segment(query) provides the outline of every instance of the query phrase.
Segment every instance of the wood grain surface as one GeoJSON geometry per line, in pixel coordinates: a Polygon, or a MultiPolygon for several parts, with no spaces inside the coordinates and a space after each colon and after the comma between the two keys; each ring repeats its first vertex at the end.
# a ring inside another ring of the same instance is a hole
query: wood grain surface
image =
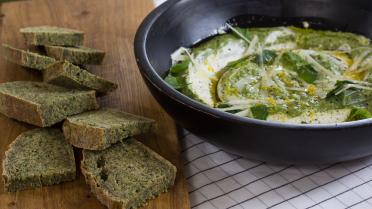
{"type": "MultiPolygon", "coordinates": [[[[156,119],[158,123],[157,132],[141,137],[144,142],[178,167],[178,174],[175,187],[167,193],[150,202],[145,208],[154,209],[184,209],[189,208],[188,196],[185,181],[182,175],[182,167],[179,146],[177,139],[175,124],[156,102],[147,89],[138,71],[135,61],[133,49],[134,36],[137,28],[142,20],[154,7],[151,0],[28,0],[0,4],[0,38],[2,43],[7,43],[17,47],[25,47],[23,38],[19,33],[19,29],[27,26],[50,25],[68,27],[83,30],[85,34],[85,46],[106,50],[106,56],[102,66],[89,67],[91,71],[119,84],[118,90],[100,99],[100,105],[107,107],[114,107],[129,112],[156,119]]],[[[105,208],[90,192],[88,187],[85,183],[82,175],[78,171],[78,177],[76,181],[53,186],[13,193],[3,192],[3,182],[0,183],[0,209],[92,209],[105,208]]],[[[19,134],[34,127],[0,116],[0,151],[2,158],[7,147],[19,134]]],[[[40,73],[35,71],[23,68],[7,62],[1,56],[0,61],[0,82],[23,80],[40,80],[40,73]]],[[[81,150],[75,150],[78,155],[81,150]]]]}

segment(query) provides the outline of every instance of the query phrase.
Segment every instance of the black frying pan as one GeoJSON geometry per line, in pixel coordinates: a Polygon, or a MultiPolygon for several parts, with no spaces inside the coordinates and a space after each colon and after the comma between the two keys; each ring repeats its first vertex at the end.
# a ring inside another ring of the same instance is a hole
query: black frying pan
{"type": "Polygon", "coordinates": [[[243,27],[264,27],[286,25],[293,25],[301,27],[303,21],[310,22],[310,28],[347,31],[358,33],[372,38],[372,1],[368,0],[182,0],[176,1],[172,0],[154,10],[144,21],[137,32],[135,42],[135,52],[139,69],[151,92],[164,109],[175,119],[177,123],[210,142],[230,152],[254,159],[291,163],[326,163],[349,160],[372,154],[372,119],[337,124],[305,125],[262,121],[254,119],[240,117],[212,109],[185,96],[168,86],[162,79],[165,75],[170,66],[170,54],[180,46],[190,46],[204,39],[216,34],[216,30],[228,22],[243,27]]]}

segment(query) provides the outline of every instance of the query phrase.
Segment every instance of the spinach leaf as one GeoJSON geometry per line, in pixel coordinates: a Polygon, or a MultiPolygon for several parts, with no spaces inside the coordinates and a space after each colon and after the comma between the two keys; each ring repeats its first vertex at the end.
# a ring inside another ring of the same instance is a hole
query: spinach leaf
{"type": "Polygon", "coordinates": [[[284,53],[282,57],[283,62],[286,66],[287,67],[291,69],[291,70],[295,70],[296,66],[296,64],[301,62],[303,61],[300,56],[296,54],[291,52],[286,52],[288,53],[284,53]]]}
{"type": "Polygon", "coordinates": [[[353,82],[351,81],[337,81],[334,89],[329,92],[326,97],[327,100],[341,104],[345,106],[365,105],[367,101],[367,103],[372,99],[372,95],[367,91],[366,91],[352,87],[345,90],[336,95],[336,93],[345,88],[345,85],[349,84],[353,84],[353,82]]]}
{"type": "Polygon", "coordinates": [[[318,72],[314,69],[312,65],[306,62],[303,58],[296,54],[292,52],[286,52],[288,53],[284,53],[282,59],[284,64],[287,68],[291,70],[296,71],[299,77],[306,82],[311,84],[314,83],[318,76],[318,72]]]}
{"type": "Polygon", "coordinates": [[[216,104],[216,108],[224,108],[231,107],[231,105],[224,103],[221,102],[221,103],[216,104]]]}
{"type": "Polygon", "coordinates": [[[233,34],[239,38],[240,38],[249,44],[251,39],[251,36],[248,30],[248,29],[241,28],[237,27],[234,27],[227,23],[226,24],[228,28],[230,28],[233,33],[233,34]]]}
{"type": "Polygon", "coordinates": [[[317,78],[318,74],[318,72],[314,70],[314,68],[309,64],[305,64],[307,65],[303,65],[298,68],[297,72],[300,78],[304,80],[306,82],[311,84],[314,83],[317,78]]]}
{"type": "MultiPolygon", "coordinates": [[[[344,92],[337,95],[335,94],[345,87],[345,85],[349,84],[353,84],[353,82],[349,81],[337,81],[335,85],[335,88],[329,92],[326,96],[327,99],[333,98],[337,97],[342,98],[346,95],[345,94],[344,92]]],[[[354,88],[349,88],[351,89],[347,89],[350,90],[357,90],[354,88]]]]}
{"type": "Polygon", "coordinates": [[[268,113],[269,109],[266,105],[261,104],[257,104],[259,105],[256,105],[250,108],[253,118],[262,120],[266,120],[268,116],[269,112],[268,113]]]}
{"type": "Polygon", "coordinates": [[[165,78],[164,80],[170,85],[176,89],[179,90],[186,86],[186,81],[183,75],[188,68],[189,64],[190,64],[191,60],[188,59],[174,65],[170,68],[169,73],[165,78]]]}
{"type": "Polygon", "coordinates": [[[269,50],[265,50],[267,49],[263,50],[261,54],[256,55],[255,62],[258,64],[262,63],[265,64],[272,64],[275,59],[277,55],[275,52],[276,51],[269,50]]]}
{"type": "Polygon", "coordinates": [[[174,65],[170,68],[170,73],[175,74],[183,73],[184,72],[187,70],[190,63],[190,60],[185,60],[181,62],[174,65]]]}
{"type": "Polygon", "coordinates": [[[238,27],[234,27],[235,30],[237,31],[243,36],[247,39],[250,40],[251,38],[251,36],[248,30],[248,29],[238,27]]]}
{"type": "MultiPolygon", "coordinates": [[[[216,108],[225,108],[232,107],[232,105],[226,103],[220,102],[221,103],[216,104],[216,108]]],[[[229,110],[225,111],[232,114],[234,114],[240,112],[244,110],[244,108],[241,109],[229,110]]]]}
{"type": "Polygon", "coordinates": [[[233,61],[232,61],[228,63],[227,64],[224,68],[236,68],[240,66],[238,65],[243,66],[244,66],[248,60],[250,58],[246,57],[244,57],[237,60],[233,61]]]}
{"type": "Polygon", "coordinates": [[[240,109],[236,110],[230,110],[225,112],[227,112],[233,114],[235,114],[244,110],[245,109],[240,109]]]}
{"type": "Polygon", "coordinates": [[[350,113],[350,114],[347,119],[347,121],[353,121],[365,119],[370,118],[372,117],[371,113],[366,109],[364,108],[353,108],[350,113]]]}
{"type": "Polygon", "coordinates": [[[167,75],[169,76],[166,76],[164,80],[170,85],[176,89],[178,90],[186,86],[186,84],[184,80],[185,79],[181,77],[177,77],[170,74],[167,75]]]}

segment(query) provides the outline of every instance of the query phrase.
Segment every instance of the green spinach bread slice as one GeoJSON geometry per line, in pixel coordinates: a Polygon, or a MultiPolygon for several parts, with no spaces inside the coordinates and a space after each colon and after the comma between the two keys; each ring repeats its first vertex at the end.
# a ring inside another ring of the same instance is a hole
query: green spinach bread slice
{"type": "Polygon", "coordinates": [[[96,100],[95,91],[91,91],[73,90],[41,82],[21,81],[4,83],[0,84],[0,112],[8,117],[40,127],[48,127],[62,121],[69,116],[91,110],[98,109],[98,104],[96,100]]]}
{"type": "Polygon", "coordinates": [[[84,38],[84,34],[82,31],[66,28],[51,26],[36,26],[34,27],[28,27],[20,29],[21,34],[24,36],[25,40],[28,45],[45,46],[45,45],[66,46],[78,46],[83,45],[84,38]]]}
{"type": "Polygon", "coordinates": [[[98,65],[96,64],[101,64],[103,59],[105,55],[105,52],[95,49],[84,47],[73,47],[53,46],[45,46],[45,48],[47,55],[54,58],[58,60],[67,60],[67,61],[78,65],[93,64],[98,65]]]}
{"type": "Polygon", "coordinates": [[[79,67],[68,62],[58,62],[52,65],[51,65],[43,71],[43,78],[44,82],[61,86],[68,88],[84,90],[95,90],[99,95],[103,95],[116,89],[118,85],[101,77],[93,74],[79,67]]]}
{"type": "Polygon", "coordinates": [[[106,148],[117,142],[132,136],[148,132],[156,125],[154,120],[112,109],[100,109],[102,110],[91,111],[69,117],[65,121],[63,125],[63,130],[65,137],[73,146],[90,150],[101,150],[106,148]]]}
{"type": "Polygon", "coordinates": [[[42,129],[36,129],[22,133],[10,144],[9,148],[6,152],[3,162],[3,172],[2,174],[4,183],[5,191],[12,192],[44,186],[58,184],[62,182],[74,180],[76,175],[76,168],[74,155],[72,146],[65,141],[61,131],[57,129],[47,128],[42,129]]]}
{"type": "Polygon", "coordinates": [[[9,45],[5,44],[2,45],[3,49],[3,54],[4,58],[10,62],[20,65],[24,67],[40,70],[43,70],[50,65],[56,62],[57,62],[57,60],[53,58],[42,55],[29,51],[15,48],[9,45]]]}
{"type": "Polygon", "coordinates": [[[161,193],[165,192],[174,185],[176,174],[176,168],[168,161],[141,143],[133,139],[130,139],[123,142],[118,143],[107,149],[99,151],[95,151],[83,150],[83,159],[81,165],[81,169],[88,185],[90,185],[92,193],[96,195],[99,201],[110,209],[134,209],[143,206],[147,200],[157,197],[161,193]]]}

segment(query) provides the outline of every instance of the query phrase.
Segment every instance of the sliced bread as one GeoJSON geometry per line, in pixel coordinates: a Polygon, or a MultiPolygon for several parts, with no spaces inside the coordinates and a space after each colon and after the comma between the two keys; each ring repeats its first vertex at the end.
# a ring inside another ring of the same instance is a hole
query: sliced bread
{"type": "Polygon", "coordinates": [[[71,181],[75,179],[76,173],[76,168],[74,155],[72,146],[65,141],[61,131],[57,129],[47,128],[42,129],[35,129],[24,133],[19,136],[10,144],[9,148],[6,152],[3,162],[3,172],[2,174],[4,182],[5,190],[9,192],[56,184],[67,181],[71,181]]]}
{"type": "Polygon", "coordinates": [[[68,62],[58,62],[52,65],[51,65],[43,71],[43,80],[48,83],[75,89],[88,90],[93,90],[97,91],[97,93],[101,94],[105,94],[112,91],[117,88],[117,84],[114,83],[103,78],[93,74],[79,67],[68,62]]]}
{"type": "Polygon", "coordinates": [[[80,65],[91,64],[101,64],[102,61],[105,55],[103,51],[95,49],[84,47],[72,47],[52,46],[45,46],[45,48],[47,55],[54,58],[58,60],[66,60],[74,64],[80,65]]]}
{"type": "Polygon", "coordinates": [[[63,125],[63,130],[65,137],[73,146],[90,150],[102,150],[117,142],[132,136],[148,132],[151,128],[155,126],[155,121],[153,120],[112,109],[104,109],[100,110],[87,112],[69,117],[66,119],[63,125]]]}
{"type": "Polygon", "coordinates": [[[0,84],[0,113],[12,118],[34,125],[41,127],[48,127],[62,121],[69,116],[86,111],[97,109],[98,106],[95,95],[95,91],[90,91],[72,90],[57,86],[40,82],[20,81],[4,83],[0,84]]]}
{"type": "Polygon", "coordinates": [[[154,198],[163,192],[166,192],[174,183],[176,175],[176,167],[159,155],[141,143],[133,139],[130,139],[123,142],[118,143],[107,149],[100,151],[95,151],[83,150],[83,159],[81,165],[81,169],[86,181],[90,186],[92,191],[97,197],[99,201],[110,209],[134,209],[143,206],[147,200],[154,198]]]}
{"type": "Polygon", "coordinates": [[[5,59],[13,63],[26,67],[39,70],[43,70],[44,69],[48,66],[56,62],[56,59],[38,54],[30,51],[15,48],[6,44],[3,44],[3,55],[5,59]]]}
{"type": "Polygon", "coordinates": [[[28,27],[20,29],[20,31],[23,35],[28,45],[36,45],[41,46],[49,45],[64,46],[79,46],[83,44],[84,37],[84,33],[82,31],[71,29],[52,26],[37,26],[35,27],[28,27]]]}

